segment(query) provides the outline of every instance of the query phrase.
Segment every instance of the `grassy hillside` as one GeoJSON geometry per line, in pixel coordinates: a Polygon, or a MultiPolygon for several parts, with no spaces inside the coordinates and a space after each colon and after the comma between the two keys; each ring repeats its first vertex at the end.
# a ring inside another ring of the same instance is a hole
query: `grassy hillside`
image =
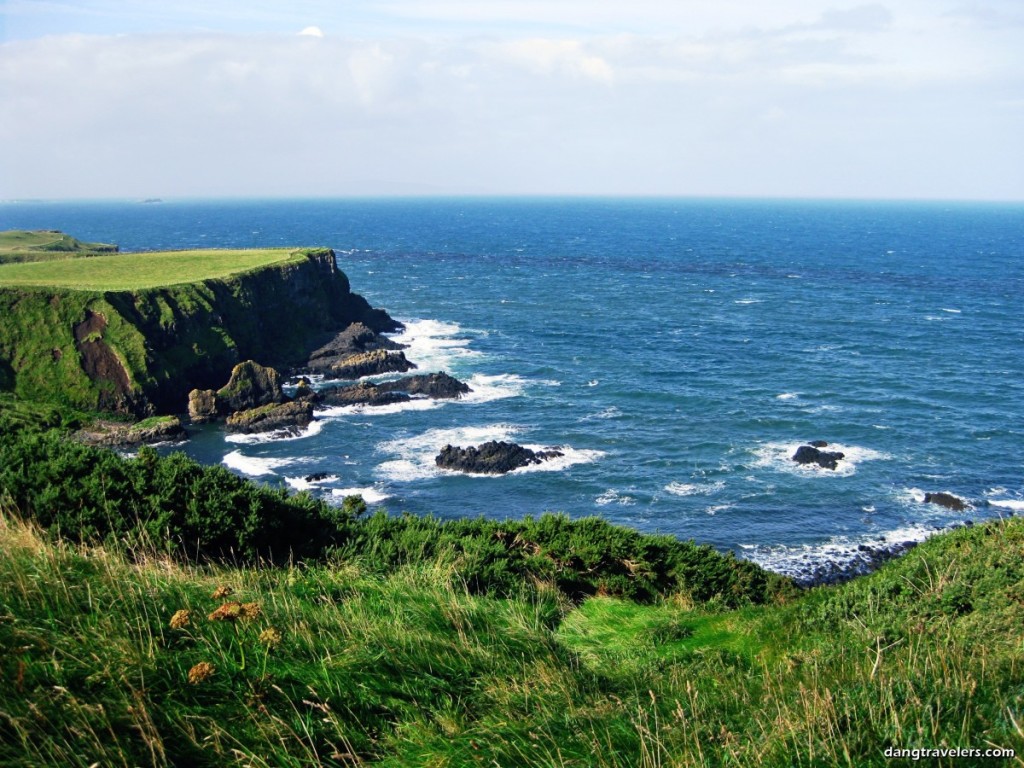
{"type": "MultiPolygon", "coordinates": [[[[705,547],[619,528],[599,520],[442,521],[406,516],[367,515],[353,500],[340,509],[247,482],[218,467],[202,467],[178,454],[163,459],[147,448],[132,460],[39,432],[21,408],[0,409],[0,734],[0,766],[264,766],[644,766],[891,766],[886,749],[1024,749],[1024,518],[993,522],[939,535],[872,575],[847,584],[798,594],[784,579],[705,547]]],[[[931,765],[1020,764],[978,757],[928,759],[931,765]]],[[[65,414],[40,412],[46,423],[63,422],[65,414]]]]}
{"type": "MultiPolygon", "coordinates": [[[[646,604],[595,596],[578,605],[545,582],[524,583],[518,595],[497,598],[468,591],[451,553],[379,572],[352,556],[331,566],[239,568],[186,566],[137,549],[92,549],[53,541],[7,511],[0,520],[0,674],[0,763],[11,766],[170,765],[223,766],[615,766],[884,766],[886,748],[1024,749],[1021,720],[1024,703],[1024,523],[1012,519],[938,537],[870,578],[813,592],[787,605],[732,609],[672,598],[646,604]]],[[[1020,764],[979,758],[926,760],[931,765],[1020,764]]]]}
{"type": "Polygon", "coordinates": [[[118,246],[101,243],[87,243],[58,231],[48,230],[29,231],[25,230],[0,231],[0,264],[63,259],[117,252],[118,246]]]}
{"type": "Polygon", "coordinates": [[[26,286],[64,288],[86,291],[132,291],[219,279],[267,266],[286,262],[299,263],[304,259],[304,252],[291,249],[254,249],[250,250],[206,250],[140,253],[99,256],[86,260],[79,259],[0,265],[0,287],[19,287],[26,286]]]}

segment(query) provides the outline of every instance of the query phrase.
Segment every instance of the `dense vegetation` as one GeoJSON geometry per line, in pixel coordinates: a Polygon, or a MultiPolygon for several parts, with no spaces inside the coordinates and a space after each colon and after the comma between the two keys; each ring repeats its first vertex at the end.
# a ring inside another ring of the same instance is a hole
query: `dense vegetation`
{"type": "Polygon", "coordinates": [[[382,573],[403,564],[433,562],[440,556],[451,557],[453,571],[475,593],[513,594],[527,581],[548,581],[573,598],[590,594],[613,594],[643,600],[680,593],[697,602],[715,598],[729,605],[776,600],[792,591],[787,582],[745,561],[720,555],[712,549],[664,536],[643,535],[596,518],[572,521],[560,515],[501,522],[482,518],[446,521],[410,516],[366,515],[363,503],[355,498],[339,509],[304,493],[289,495],[286,490],[251,484],[221,467],[205,467],[179,453],[161,459],[152,448],[143,448],[135,459],[67,441],[56,431],[41,433],[25,430],[0,436],[0,484],[11,507],[59,535],[81,542],[131,541],[148,550],[156,545],[166,555],[200,561],[267,562],[359,560],[363,568],[382,573]]]}
{"type": "MultiPolygon", "coordinates": [[[[645,603],[598,595],[577,603],[546,579],[524,578],[513,592],[482,594],[470,587],[458,552],[439,546],[392,568],[354,551],[323,565],[190,565],[135,540],[108,537],[102,547],[74,545],[25,521],[9,497],[0,516],[0,763],[9,766],[176,765],[215,766],[615,766],[883,766],[886,748],[1024,749],[1020,712],[1024,701],[1024,521],[1015,519],[964,529],[934,539],[873,575],[841,587],[816,590],[782,604],[726,606],[718,597],[702,604],[683,590],[645,603]]],[[[986,765],[994,762],[980,758],[929,760],[937,765],[986,765]]]]}

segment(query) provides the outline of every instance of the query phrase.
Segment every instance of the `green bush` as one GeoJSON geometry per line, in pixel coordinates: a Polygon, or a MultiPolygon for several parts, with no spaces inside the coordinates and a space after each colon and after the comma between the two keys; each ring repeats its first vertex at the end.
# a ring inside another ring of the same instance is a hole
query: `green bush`
{"type": "Polygon", "coordinates": [[[777,601],[794,590],[789,581],[746,561],[667,536],[645,535],[595,517],[573,520],[561,514],[502,521],[479,518],[442,521],[432,517],[368,515],[361,499],[350,499],[339,509],[304,493],[289,495],[286,490],[251,483],[220,467],[204,467],[179,452],[162,458],[151,448],[142,448],[135,459],[67,441],[54,431],[45,433],[24,431],[0,437],[0,487],[23,514],[70,539],[83,541],[127,539],[152,544],[180,558],[252,563],[263,559],[277,563],[293,560],[357,560],[370,571],[385,572],[409,564],[446,562],[472,593],[516,594],[539,583],[553,584],[574,600],[599,593],[646,601],[679,592],[700,603],[714,599],[726,606],[777,601]]]}

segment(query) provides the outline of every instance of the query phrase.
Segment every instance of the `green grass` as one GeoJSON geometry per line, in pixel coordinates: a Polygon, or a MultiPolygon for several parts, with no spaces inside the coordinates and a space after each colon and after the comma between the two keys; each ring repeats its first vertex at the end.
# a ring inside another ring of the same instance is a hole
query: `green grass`
{"type": "MultiPolygon", "coordinates": [[[[939,536],[869,577],[842,586],[815,590],[785,604],[728,610],[672,598],[645,605],[599,596],[575,606],[547,583],[524,584],[520,594],[502,598],[472,594],[444,555],[384,573],[363,567],[358,555],[329,567],[194,567],[118,545],[97,549],[52,540],[8,510],[0,518],[0,762],[10,766],[171,765],[222,766],[515,766],[600,768],[710,766],[877,766],[914,764],[884,757],[884,748],[1024,748],[1024,520],[1010,519],[939,536]],[[209,617],[223,603],[246,605],[245,614],[230,622],[209,617]],[[222,584],[234,590],[226,599],[212,596],[222,584]]],[[[1020,761],[935,759],[927,765],[1020,765],[1020,761]]]]}
{"type": "Polygon", "coordinates": [[[10,230],[0,232],[0,264],[41,261],[73,258],[117,251],[117,246],[103,243],[87,243],[58,231],[46,230],[10,230]]]}
{"type": "Polygon", "coordinates": [[[0,287],[43,287],[64,288],[88,291],[128,291],[199,282],[251,271],[269,265],[288,262],[300,263],[305,259],[304,252],[291,249],[253,249],[249,250],[203,250],[106,255],[85,259],[73,259],[0,265],[0,287]]]}

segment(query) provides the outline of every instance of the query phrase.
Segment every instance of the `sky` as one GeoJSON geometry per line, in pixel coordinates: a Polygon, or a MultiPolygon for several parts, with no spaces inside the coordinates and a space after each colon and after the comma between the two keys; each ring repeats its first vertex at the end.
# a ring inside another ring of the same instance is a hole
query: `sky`
{"type": "Polygon", "coordinates": [[[1024,4],[1017,0],[618,0],[245,0],[0,0],[0,199],[34,199],[427,195],[639,195],[910,199],[1024,200],[1024,4]]]}

